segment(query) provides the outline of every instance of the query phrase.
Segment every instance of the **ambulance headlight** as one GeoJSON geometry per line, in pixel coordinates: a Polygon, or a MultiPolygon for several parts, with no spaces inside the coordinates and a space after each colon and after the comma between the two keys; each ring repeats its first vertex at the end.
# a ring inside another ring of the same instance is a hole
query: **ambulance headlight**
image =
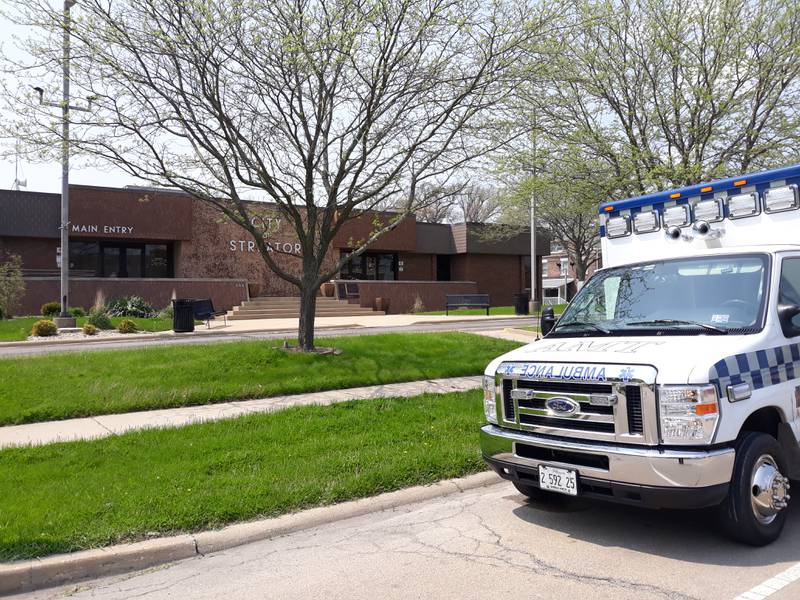
{"type": "Polygon", "coordinates": [[[624,237],[630,235],[630,221],[628,216],[616,216],[608,219],[606,223],[606,234],[608,238],[615,238],[624,237]]]}
{"type": "Polygon", "coordinates": [[[770,189],[764,192],[764,208],[766,213],[774,213],[798,209],[800,205],[800,196],[798,193],[798,186],[794,184],[770,189]]]}
{"type": "Polygon", "coordinates": [[[721,221],[723,217],[722,208],[719,200],[713,199],[711,200],[706,200],[695,203],[693,211],[695,220],[701,220],[710,223],[721,221]]]}
{"type": "Polygon", "coordinates": [[[682,227],[687,226],[690,222],[689,208],[686,204],[679,206],[674,206],[664,209],[663,216],[664,228],[673,226],[682,227]]]}
{"type": "Polygon", "coordinates": [[[758,198],[757,193],[750,193],[746,194],[740,194],[728,197],[727,202],[729,217],[735,219],[757,215],[759,213],[758,198]]]}
{"type": "Polygon", "coordinates": [[[683,386],[661,385],[657,389],[661,440],[665,444],[683,444],[688,445],[710,443],[714,437],[719,416],[719,404],[716,389],[713,385],[695,386],[683,386]]]}
{"type": "Polygon", "coordinates": [[[634,231],[638,234],[653,232],[657,231],[660,228],[658,214],[656,211],[643,211],[634,215],[634,231]]]}
{"type": "Polygon", "coordinates": [[[483,380],[484,404],[484,410],[487,421],[491,423],[497,424],[497,408],[495,384],[494,377],[490,376],[484,375],[483,380]]]}

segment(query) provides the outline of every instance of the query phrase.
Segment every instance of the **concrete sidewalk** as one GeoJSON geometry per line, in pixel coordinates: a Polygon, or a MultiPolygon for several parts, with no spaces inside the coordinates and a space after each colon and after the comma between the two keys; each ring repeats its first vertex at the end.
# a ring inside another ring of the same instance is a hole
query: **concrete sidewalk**
{"type": "MultiPolygon", "coordinates": [[[[184,333],[176,333],[171,330],[156,332],[144,332],[103,338],[91,337],[75,337],[63,338],[55,337],[7,342],[0,342],[0,349],[6,348],[23,347],[29,348],[64,345],[81,345],[116,344],[145,341],[162,341],[211,336],[232,336],[261,333],[285,333],[287,338],[296,338],[300,320],[293,318],[277,318],[275,319],[253,319],[223,322],[222,318],[211,322],[209,327],[197,325],[194,332],[184,333]]],[[[316,331],[352,329],[372,329],[379,328],[394,329],[427,325],[446,325],[471,324],[485,322],[501,321],[530,319],[530,317],[511,315],[474,315],[452,316],[400,314],[401,315],[375,315],[344,317],[319,317],[315,319],[315,327],[316,331]]]]}
{"type": "Polygon", "coordinates": [[[272,412],[291,407],[313,405],[328,405],[353,400],[387,397],[407,397],[428,393],[446,393],[476,389],[481,386],[481,376],[472,376],[390,384],[266,398],[262,399],[236,401],[205,405],[108,415],[102,416],[0,427],[0,448],[29,445],[41,445],[58,442],[96,439],[136,430],[165,427],[179,427],[195,423],[221,420],[252,414],[272,412]]]}

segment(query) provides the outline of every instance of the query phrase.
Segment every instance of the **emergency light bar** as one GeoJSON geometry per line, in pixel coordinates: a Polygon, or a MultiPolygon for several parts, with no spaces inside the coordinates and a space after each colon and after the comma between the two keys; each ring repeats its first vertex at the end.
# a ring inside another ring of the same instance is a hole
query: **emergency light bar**
{"type": "Polygon", "coordinates": [[[711,223],[722,221],[723,217],[723,210],[720,200],[713,199],[701,201],[694,205],[693,210],[694,221],[701,220],[711,223]]]}
{"type": "Polygon", "coordinates": [[[656,231],[660,228],[660,221],[658,211],[653,210],[636,213],[634,216],[634,230],[637,234],[648,233],[656,231]]]}
{"type": "Polygon", "coordinates": [[[683,227],[688,226],[691,222],[689,207],[686,205],[667,207],[665,208],[663,214],[663,223],[665,228],[672,226],[683,227]]]}
{"type": "Polygon", "coordinates": [[[757,193],[750,193],[748,194],[740,194],[728,197],[727,204],[728,214],[731,219],[738,219],[753,216],[759,214],[760,210],[757,193]]]}
{"type": "Polygon", "coordinates": [[[700,251],[704,248],[712,248],[780,243],[800,246],[800,169],[800,165],[787,167],[601,204],[600,209],[600,231],[605,265],[622,264],[638,257],[643,260],[700,251]]]}
{"type": "Polygon", "coordinates": [[[773,213],[794,210],[800,206],[800,200],[798,194],[798,186],[794,184],[790,185],[766,190],[764,194],[764,210],[768,213],[773,213]]]}

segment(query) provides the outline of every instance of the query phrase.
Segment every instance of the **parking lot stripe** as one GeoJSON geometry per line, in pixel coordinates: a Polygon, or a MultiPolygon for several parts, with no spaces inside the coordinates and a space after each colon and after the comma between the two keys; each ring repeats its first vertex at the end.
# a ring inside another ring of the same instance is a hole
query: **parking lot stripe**
{"type": "Polygon", "coordinates": [[[734,600],[763,600],[788,585],[800,579],[800,563],[797,563],[779,574],[761,583],[736,597],[734,600]]]}

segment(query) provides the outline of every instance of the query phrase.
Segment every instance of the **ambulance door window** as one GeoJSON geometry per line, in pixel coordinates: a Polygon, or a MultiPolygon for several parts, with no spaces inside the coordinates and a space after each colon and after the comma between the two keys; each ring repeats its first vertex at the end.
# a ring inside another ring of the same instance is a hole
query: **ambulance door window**
{"type": "MultiPolygon", "coordinates": [[[[800,258],[788,258],[783,260],[782,265],[778,299],[778,304],[791,305],[796,305],[800,306],[800,258]]],[[[800,327],[800,314],[793,318],[792,322],[794,326],[800,327]]]]}

